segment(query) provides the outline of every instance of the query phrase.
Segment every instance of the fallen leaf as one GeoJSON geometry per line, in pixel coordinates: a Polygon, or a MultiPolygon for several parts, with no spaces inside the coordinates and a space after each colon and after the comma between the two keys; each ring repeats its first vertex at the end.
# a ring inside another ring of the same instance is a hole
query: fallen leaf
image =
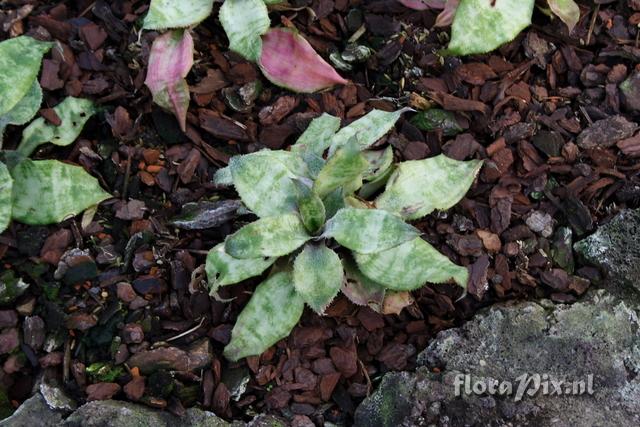
{"type": "Polygon", "coordinates": [[[154,102],[163,108],[173,112],[178,120],[182,130],[186,132],[186,117],[189,101],[189,89],[185,79],[193,64],[193,58],[194,46],[192,36],[188,30],[175,30],[164,34],[155,39],[150,52],[147,76],[145,82],[152,94],[154,102]]]}
{"type": "Polygon", "coordinates": [[[382,314],[388,315],[389,314],[394,314],[399,315],[404,308],[413,304],[414,300],[409,291],[403,291],[401,292],[388,292],[384,299],[383,303],[382,314]]]}
{"type": "Polygon", "coordinates": [[[549,6],[552,12],[562,20],[567,26],[569,30],[569,33],[571,33],[580,19],[580,10],[578,6],[574,0],[548,0],[549,6]]]}
{"type": "Polygon", "coordinates": [[[314,51],[313,47],[299,34],[293,30],[282,28],[273,28],[262,36],[262,51],[259,61],[259,65],[265,76],[273,83],[296,92],[310,93],[329,88],[337,84],[347,84],[347,80],[338,75],[336,71],[314,51]]]}

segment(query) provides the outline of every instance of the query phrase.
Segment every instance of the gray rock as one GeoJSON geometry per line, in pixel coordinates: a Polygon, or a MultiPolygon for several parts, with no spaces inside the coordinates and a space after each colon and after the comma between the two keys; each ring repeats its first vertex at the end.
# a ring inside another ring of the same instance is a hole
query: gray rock
{"type": "Polygon", "coordinates": [[[66,411],[55,410],[49,407],[41,394],[37,393],[21,405],[12,416],[0,421],[0,427],[112,427],[116,426],[137,427],[238,427],[242,426],[255,427],[285,427],[286,423],[276,417],[264,415],[257,415],[250,423],[236,422],[230,423],[218,417],[213,413],[196,408],[189,408],[184,417],[177,417],[166,411],[156,410],[142,405],[121,401],[109,400],[89,402],[79,408],[65,419],[66,411]]]}
{"type": "Polygon", "coordinates": [[[594,290],[587,300],[570,305],[554,305],[548,301],[496,306],[480,314],[462,327],[441,332],[418,359],[419,368],[413,373],[392,373],[385,376],[378,390],[361,404],[355,415],[355,426],[408,426],[419,425],[452,426],[516,425],[521,426],[615,426],[640,424],[640,343],[639,323],[636,311],[604,290],[594,290]],[[583,381],[575,384],[575,390],[588,390],[591,382],[593,394],[572,395],[574,383],[566,383],[561,387],[562,395],[550,395],[541,388],[534,396],[524,395],[520,400],[516,396],[522,374],[540,375],[541,387],[546,382],[552,392],[556,388],[550,381],[583,381]],[[502,395],[486,392],[482,394],[466,393],[463,374],[470,374],[469,386],[473,392],[473,383],[486,384],[491,381],[505,384],[502,395]],[[506,382],[512,385],[510,394],[506,382]],[[456,395],[456,382],[460,393],[456,395]]]}
{"type": "Polygon", "coordinates": [[[154,410],[143,406],[127,402],[110,400],[90,402],[82,406],[64,421],[63,426],[68,427],[109,427],[116,426],[139,427],[225,427],[234,425],[219,418],[212,413],[193,408],[188,410],[184,418],[179,418],[167,412],[154,410]]]}
{"type": "Polygon", "coordinates": [[[27,400],[16,410],[12,416],[0,421],[0,427],[52,427],[62,425],[63,418],[61,412],[57,412],[48,407],[44,398],[38,393],[27,400]]]}
{"type": "Polygon", "coordinates": [[[584,149],[588,149],[598,147],[611,147],[621,140],[632,136],[637,128],[637,124],[629,121],[622,116],[613,116],[595,122],[587,128],[583,130],[577,138],[577,145],[584,149]]]}
{"type": "Polygon", "coordinates": [[[613,218],[606,224],[602,226],[593,234],[585,239],[578,242],[574,245],[574,250],[588,262],[601,268],[608,274],[609,281],[608,285],[614,287],[614,291],[624,291],[624,287],[640,291],[640,209],[622,211],[613,218]]]}

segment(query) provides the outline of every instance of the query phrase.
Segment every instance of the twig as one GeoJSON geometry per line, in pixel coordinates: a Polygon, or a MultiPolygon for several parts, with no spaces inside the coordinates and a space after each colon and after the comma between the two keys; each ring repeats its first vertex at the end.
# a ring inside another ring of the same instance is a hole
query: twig
{"type": "Polygon", "coordinates": [[[592,16],[590,23],[586,41],[586,43],[584,43],[588,46],[590,44],[591,38],[595,25],[598,13],[599,13],[600,5],[601,4],[597,4],[592,16]]]}

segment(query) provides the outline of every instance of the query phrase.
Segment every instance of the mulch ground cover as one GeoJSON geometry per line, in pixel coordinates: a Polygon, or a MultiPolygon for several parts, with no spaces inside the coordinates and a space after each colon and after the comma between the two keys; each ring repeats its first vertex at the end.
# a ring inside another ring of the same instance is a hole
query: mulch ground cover
{"type": "MultiPolygon", "coordinates": [[[[49,146],[37,151],[35,158],[55,158],[83,165],[114,197],[95,212],[45,228],[14,223],[0,238],[0,274],[21,277],[30,288],[0,310],[0,381],[13,408],[29,397],[39,376],[58,383],[77,402],[104,398],[129,399],[179,414],[195,404],[228,419],[249,420],[256,412],[282,415],[296,425],[349,424],[356,407],[387,371],[413,369],[416,356],[437,332],[461,323],[479,309],[503,300],[548,298],[559,303],[571,303],[601,278],[598,271],[573,258],[571,245],[621,209],[640,205],[640,135],[636,135],[639,108],[640,76],[622,91],[619,84],[634,73],[639,59],[640,0],[581,2],[582,18],[571,35],[564,24],[535,11],[534,25],[500,50],[484,56],[442,58],[436,53],[447,44],[448,30],[431,30],[437,13],[411,11],[394,0],[294,0],[271,15],[273,23],[298,28],[325,59],[357,46],[370,48],[371,56],[338,69],[352,83],[320,94],[298,95],[268,84],[255,65],[228,51],[215,6],[213,15],[195,29],[196,63],[188,78],[192,97],[185,135],[172,116],[154,107],[144,81],[150,46],[157,33],[138,30],[149,1],[90,1],[62,2],[10,0],[0,4],[0,40],[22,34],[60,42],[44,60],[40,81],[45,93],[43,106],[53,107],[66,96],[87,97],[99,102],[104,112],[90,121],[77,142],[66,148],[49,146]],[[308,310],[290,336],[260,356],[229,364],[221,355],[236,318],[259,280],[220,289],[217,299],[210,297],[203,283],[202,267],[207,251],[252,218],[209,202],[238,199],[233,191],[212,185],[212,175],[235,154],[288,147],[313,119],[326,111],[348,123],[374,108],[391,110],[408,105],[418,110],[433,105],[455,113],[456,123],[426,132],[411,124],[409,112],[377,146],[391,145],[398,160],[421,159],[443,153],[455,159],[485,159],[485,164],[474,186],[460,205],[417,222],[427,240],[457,263],[471,268],[468,295],[455,285],[429,285],[413,293],[413,301],[398,314],[382,315],[338,297],[322,318],[308,310]],[[128,367],[133,357],[142,371],[128,367]],[[182,212],[186,204],[200,214],[182,212]]],[[[18,144],[21,131],[13,127],[5,136],[6,149],[18,144]]],[[[51,108],[42,108],[40,115],[54,124],[58,119],[51,108]]]]}

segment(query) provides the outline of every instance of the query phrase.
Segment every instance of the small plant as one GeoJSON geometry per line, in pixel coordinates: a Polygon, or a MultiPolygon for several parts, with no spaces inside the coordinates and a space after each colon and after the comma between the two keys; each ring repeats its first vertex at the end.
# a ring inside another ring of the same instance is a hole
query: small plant
{"type": "MultiPolygon", "coordinates": [[[[309,43],[293,29],[281,28],[271,28],[267,4],[281,3],[281,0],[225,0],[220,9],[219,19],[229,40],[229,48],[249,61],[257,62],[265,77],[275,84],[297,92],[313,92],[348,82],[317,54],[309,43]]],[[[154,40],[150,54],[147,77],[145,81],[151,92],[155,103],[161,107],[174,113],[184,132],[186,128],[186,117],[189,101],[189,90],[185,79],[193,64],[194,47],[190,29],[206,19],[212,12],[213,0],[196,0],[185,2],[174,0],[152,0],[149,11],[144,21],[143,29],[152,30],[172,29],[154,40]]]]}
{"type": "MultiPolygon", "coordinates": [[[[47,123],[44,118],[35,119],[24,129],[18,149],[0,151],[0,183],[0,232],[4,231],[12,218],[23,223],[34,225],[57,223],[112,196],[102,190],[97,180],[86,172],[82,167],[71,165],[55,160],[33,160],[27,159],[40,144],[47,143],[64,146],[74,142],[86,122],[96,111],[92,101],[69,97],[53,108],[61,123],[57,126],[47,123]]],[[[37,113],[42,102],[42,91],[37,79],[43,55],[51,49],[53,43],[41,42],[25,35],[0,42],[0,91],[3,95],[0,99],[0,150],[2,146],[2,135],[7,125],[22,125],[30,121],[37,113]]]]}
{"type": "Polygon", "coordinates": [[[341,290],[356,304],[369,304],[378,309],[387,290],[394,292],[415,290],[427,282],[438,283],[453,281],[466,289],[468,270],[454,264],[420,237],[420,231],[404,221],[419,219],[438,209],[448,209],[462,199],[472,184],[482,161],[456,161],[441,155],[428,159],[394,164],[391,146],[383,150],[371,150],[371,146],[391,129],[404,110],[389,112],[375,110],[341,130],[339,118],[325,114],[314,120],[289,151],[261,151],[231,158],[229,166],[216,173],[216,182],[233,185],[244,203],[260,219],[241,228],[209,252],[206,267],[211,293],[215,295],[219,287],[234,284],[258,275],[273,266],[268,278],[257,287],[250,301],[239,316],[224,354],[231,361],[261,353],[288,334],[301,317],[305,303],[320,315],[341,290]],[[371,201],[366,201],[384,187],[384,191],[371,201]]]}

